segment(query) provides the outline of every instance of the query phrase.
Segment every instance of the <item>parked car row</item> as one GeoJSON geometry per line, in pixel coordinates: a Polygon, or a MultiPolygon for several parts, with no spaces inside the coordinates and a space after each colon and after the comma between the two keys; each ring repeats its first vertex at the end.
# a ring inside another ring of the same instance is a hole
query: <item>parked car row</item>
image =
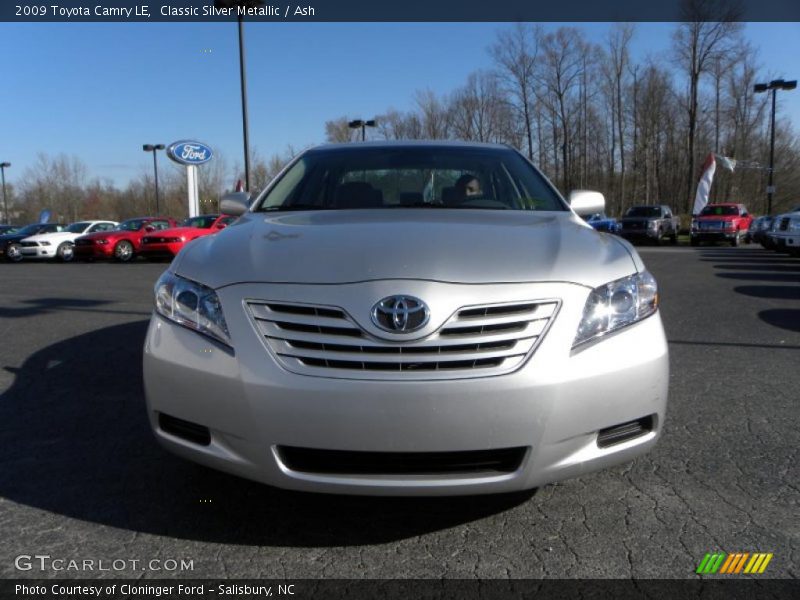
{"type": "Polygon", "coordinates": [[[113,221],[87,220],[66,225],[61,223],[35,224],[10,230],[0,235],[0,257],[10,261],[55,259],[66,263],[75,259],[82,260],[111,259],[126,263],[141,255],[146,258],[173,258],[186,243],[196,238],[215,233],[224,228],[237,218],[229,215],[210,214],[189,218],[180,223],[170,217],[138,217],[118,223],[113,221]]]}

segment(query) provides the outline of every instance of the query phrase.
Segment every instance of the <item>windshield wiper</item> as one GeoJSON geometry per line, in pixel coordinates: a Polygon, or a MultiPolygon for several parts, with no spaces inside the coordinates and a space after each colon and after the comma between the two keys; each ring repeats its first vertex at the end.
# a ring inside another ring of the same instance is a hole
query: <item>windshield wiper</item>
{"type": "Polygon", "coordinates": [[[277,206],[265,207],[258,212],[267,212],[290,211],[303,211],[326,210],[335,210],[331,207],[308,204],[293,204],[295,205],[283,206],[277,206]]]}

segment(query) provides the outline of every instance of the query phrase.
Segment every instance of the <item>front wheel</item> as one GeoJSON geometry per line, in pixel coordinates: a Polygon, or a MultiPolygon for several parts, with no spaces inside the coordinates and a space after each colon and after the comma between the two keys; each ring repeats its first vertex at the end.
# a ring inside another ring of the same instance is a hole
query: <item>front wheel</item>
{"type": "Polygon", "coordinates": [[[690,245],[694,247],[699,246],[699,240],[695,238],[691,238],[690,241],[690,245]]]}
{"type": "Polygon", "coordinates": [[[134,256],[134,252],[133,245],[128,241],[124,240],[119,242],[118,242],[114,249],[114,257],[117,261],[122,262],[130,262],[134,256]]]}
{"type": "Polygon", "coordinates": [[[9,244],[6,250],[6,255],[8,260],[14,262],[20,262],[23,258],[20,244],[13,243],[9,244]]]}
{"type": "Polygon", "coordinates": [[[678,240],[677,237],[677,233],[673,232],[669,237],[670,244],[672,245],[676,245],[678,240]]]}
{"type": "Polygon", "coordinates": [[[69,262],[73,261],[74,257],[74,245],[68,242],[63,242],[57,247],[56,255],[59,260],[63,262],[69,262]]]}
{"type": "Polygon", "coordinates": [[[738,232],[737,232],[734,237],[731,241],[731,246],[736,247],[740,246],[740,236],[738,232]]]}

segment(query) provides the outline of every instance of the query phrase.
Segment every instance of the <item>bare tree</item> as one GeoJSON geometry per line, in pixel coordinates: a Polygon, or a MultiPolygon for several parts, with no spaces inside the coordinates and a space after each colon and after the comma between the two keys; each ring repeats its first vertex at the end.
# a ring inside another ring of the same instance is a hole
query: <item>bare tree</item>
{"type": "Polygon", "coordinates": [[[524,128],[525,146],[528,158],[533,160],[534,133],[533,129],[535,105],[535,69],[541,30],[528,24],[517,23],[512,30],[498,32],[497,40],[491,47],[490,52],[496,64],[498,79],[503,89],[510,99],[509,105],[514,108],[514,116],[520,119],[524,128]]]}
{"type": "Polygon", "coordinates": [[[716,62],[733,52],[743,25],[736,21],[741,13],[737,6],[723,0],[684,0],[682,7],[682,21],[673,35],[673,51],[677,62],[687,75],[689,85],[687,105],[688,120],[687,141],[687,162],[685,176],[685,208],[690,208],[692,189],[695,183],[695,145],[698,122],[699,88],[701,77],[710,70],[716,62]]]}

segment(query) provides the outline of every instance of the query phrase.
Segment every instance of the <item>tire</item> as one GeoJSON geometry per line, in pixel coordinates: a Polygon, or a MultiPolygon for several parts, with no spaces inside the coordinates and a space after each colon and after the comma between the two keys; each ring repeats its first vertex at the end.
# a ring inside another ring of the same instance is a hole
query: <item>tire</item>
{"type": "Polygon", "coordinates": [[[737,232],[734,237],[731,241],[731,246],[736,247],[740,246],[740,237],[739,232],[737,232]]]}
{"type": "Polygon", "coordinates": [[[132,243],[126,240],[122,240],[115,245],[114,250],[114,259],[120,262],[130,262],[134,257],[134,249],[132,243]]]}
{"type": "Polygon", "coordinates": [[[8,261],[15,262],[19,262],[23,260],[23,257],[20,244],[12,243],[7,246],[6,251],[6,256],[8,261]]]}
{"type": "Polygon", "coordinates": [[[678,241],[677,237],[677,233],[673,232],[669,237],[670,244],[672,245],[676,245],[678,241]]]}
{"type": "Polygon", "coordinates": [[[56,251],[56,258],[62,262],[69,262],[73,261],[75,257],[74,252],[74,245],[69,242],[62,242],[58,247],[56,251]]]}
{"type": "Polygon", "coordinates": [[[699,240],[698,240],[695,238],[690,238],[690,245],[694,247],[699,246],[699,240]]]}

